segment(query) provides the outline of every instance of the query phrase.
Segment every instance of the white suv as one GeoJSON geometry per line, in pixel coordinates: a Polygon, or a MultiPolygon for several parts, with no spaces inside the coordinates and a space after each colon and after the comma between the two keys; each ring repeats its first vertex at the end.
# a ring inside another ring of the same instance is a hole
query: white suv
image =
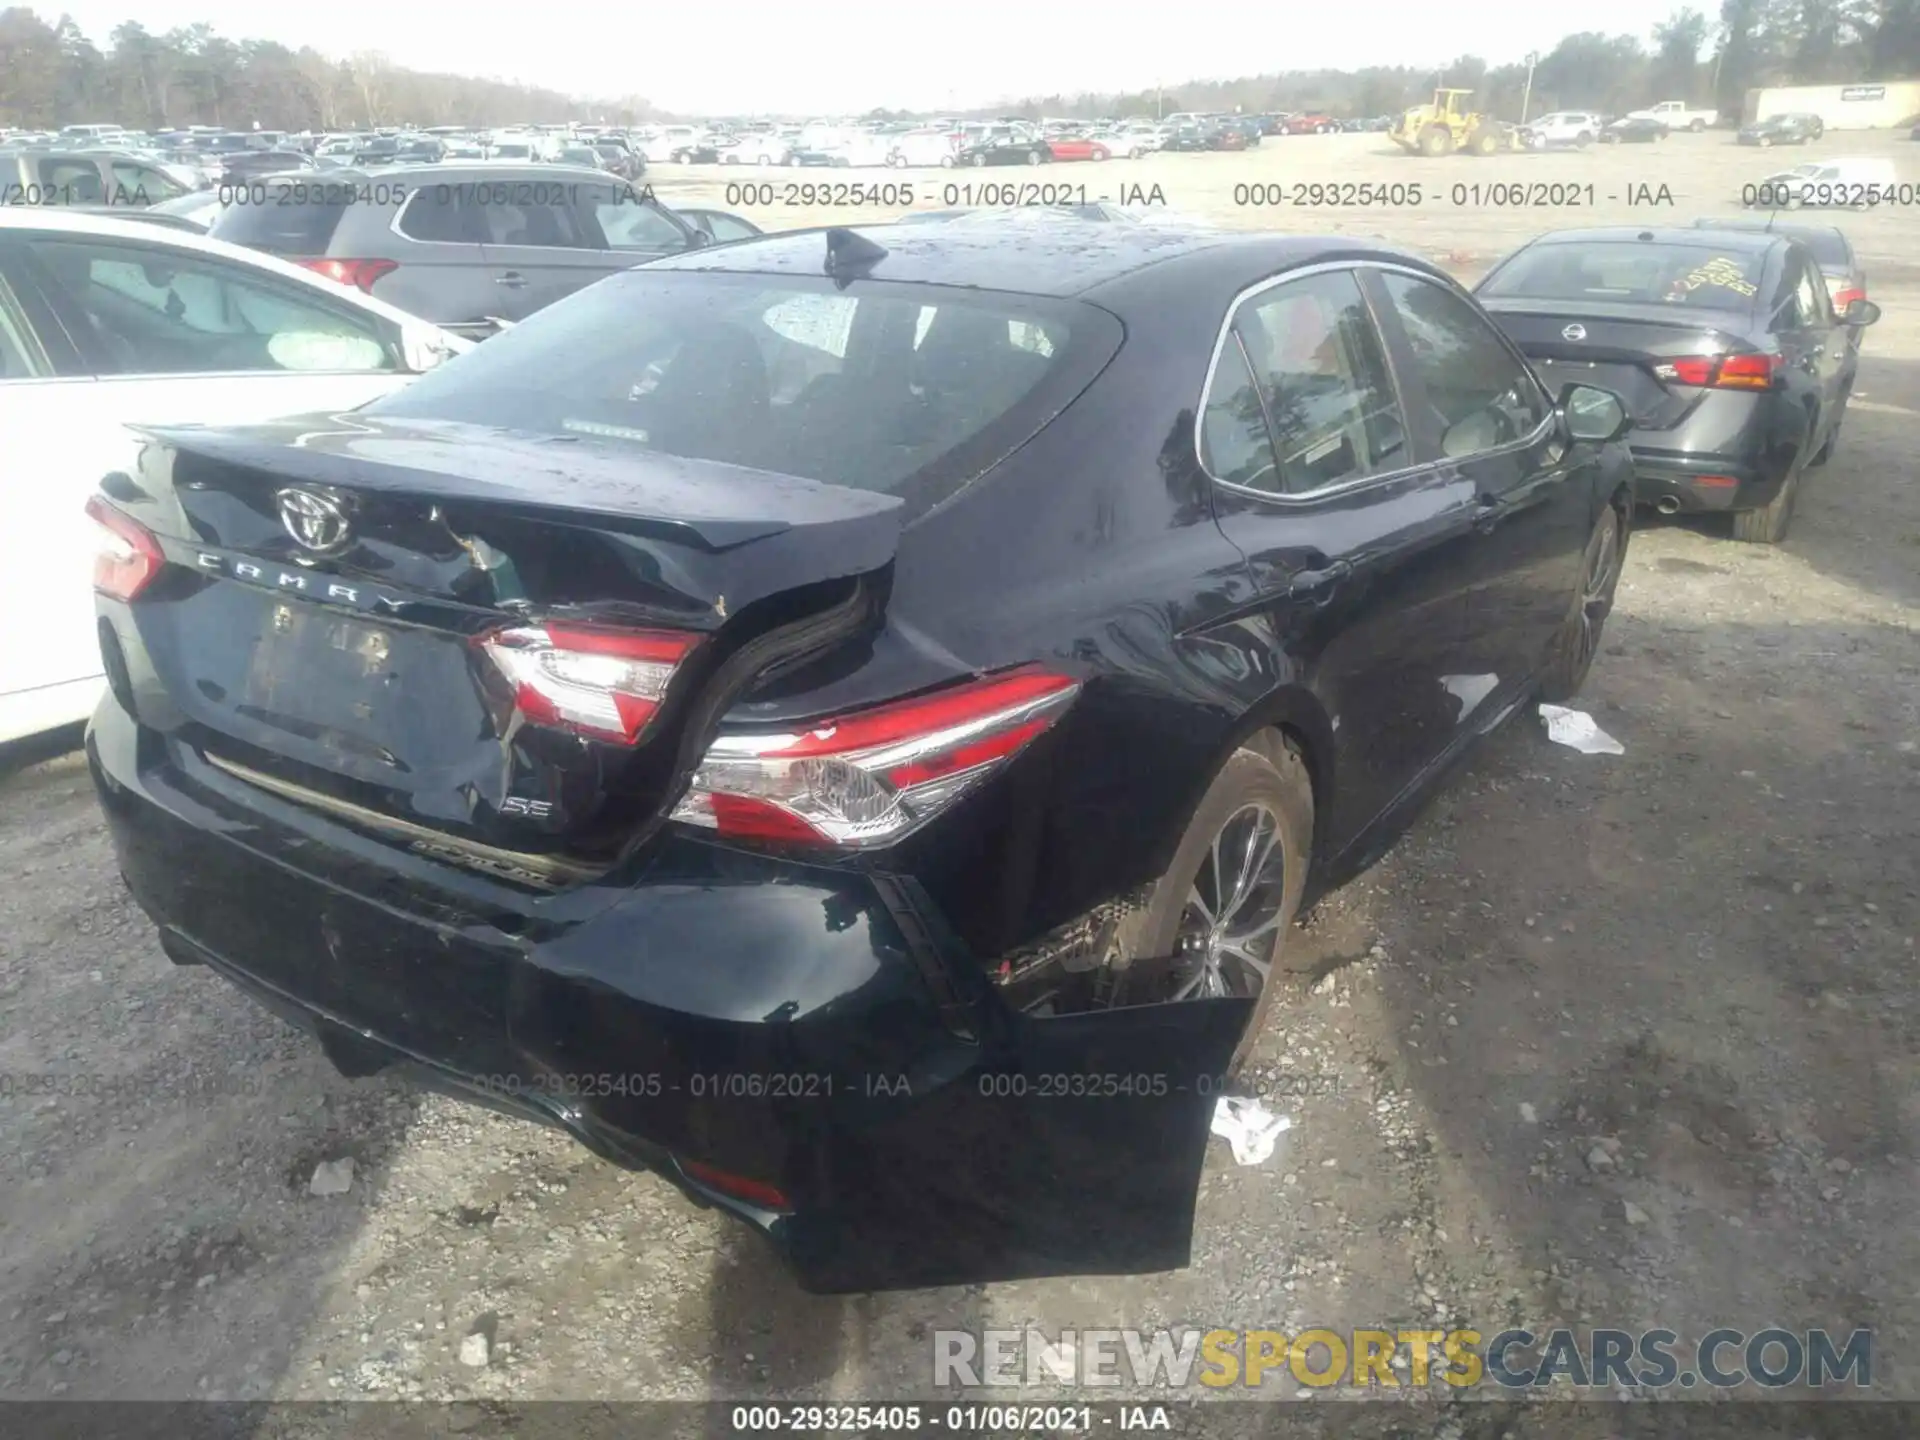
{"type": "Polygon", "coordinates": [[[1569,145],[1583,147],[1597,139],[1603,126],[1601,116],[1590,112],[1554,112],[1538,118],[1524,128],[1529,144],[1535,147],[1554,145],[1569,145]]]}

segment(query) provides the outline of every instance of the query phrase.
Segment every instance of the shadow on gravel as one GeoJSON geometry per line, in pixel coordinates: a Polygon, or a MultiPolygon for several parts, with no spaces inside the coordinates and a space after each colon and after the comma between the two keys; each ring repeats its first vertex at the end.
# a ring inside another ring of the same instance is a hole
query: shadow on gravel
{"type": "Polygon", "coordinates": [[[417,1106],[415,1097],[391,1084],[339,1079],[309,1040],[265,1014],[209,972],[168,963],[120,882],[82,756],[44,738],[37,763],[15,758],[0,769],[0,847],[9,883],[0,911],[0,1187],[0,1391],[17,1399],[202,1399],[262,1394],[284,1379],[335,1288],[417,1106]],[[346,1194],[309,1195],[315,1165],[349,1157],[356,1163],[346,1194]]]}
{"type": "Polygon", "coordinates": [[[9,742],[0,743],[0,784],[20,772],[44,761],[79,750],[82,745],[85,725],[81,722],[9,742]]]}
{"type": "Polygon", "coordinates": [[[1627,747],[1623,758],[1587,757],[1551,744],[1525,714],[1469,762],[1395,854],[1394,899],[1377,918],[1402,962],[1381,984],[1393,1086],[1412,1095],[1457,1186],[1432,1258],[1450,1294],[1482,1293],[1513,1275],[1534,1277],[1505,1313],[1472,1312],[1472,1325],[1668,1327],[1696,1340],[1715,1326],[1876,1331],[1873,1383],[1879,1398],[1916,1393],[1897,1340],[1919,1323],[1920,1236],[1909,1219],[1920,1147],[1920,992],[1913,936],[1920,931],[1920,758],[1910,750],[1920,706],[1911,633],[1870,623],[1666,624],[1660,614],[1618,614],[1581,705],[1627,747]],[[1726,655],[1759,657],[1743,676],[1726,655]]]}

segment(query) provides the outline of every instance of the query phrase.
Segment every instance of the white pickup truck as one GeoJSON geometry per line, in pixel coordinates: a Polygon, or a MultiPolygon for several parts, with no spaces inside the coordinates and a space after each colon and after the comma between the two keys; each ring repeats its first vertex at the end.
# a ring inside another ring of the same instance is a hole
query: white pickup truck
{"type": "Polygon", "coordinates": [[[1661,102],[1649,108],[1632,111],[1627,117],[1631,119],[1651,119],[1659,121],[1670,130],[1682,129],[1699,132],[1717,123],[1718,115],[1716,110],[1691,108],[1683,101],[1671,100],[1661,102]]]}

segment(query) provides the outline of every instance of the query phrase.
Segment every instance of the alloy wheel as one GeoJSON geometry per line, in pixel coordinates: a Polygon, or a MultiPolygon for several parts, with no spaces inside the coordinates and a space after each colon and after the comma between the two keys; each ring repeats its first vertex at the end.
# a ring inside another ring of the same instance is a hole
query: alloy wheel
{"type": "Polygon", "coordinates": [[[1216,833],[1190,885],[1177,932],[1177,954],[1170,982],[1169,1000],[1258,996],[1266,983],[1278,945],[1285,902],[1286,856],[1280,840],[1280,819],[1267,804],[1255,800],[1234,811],[1216,833]]]}

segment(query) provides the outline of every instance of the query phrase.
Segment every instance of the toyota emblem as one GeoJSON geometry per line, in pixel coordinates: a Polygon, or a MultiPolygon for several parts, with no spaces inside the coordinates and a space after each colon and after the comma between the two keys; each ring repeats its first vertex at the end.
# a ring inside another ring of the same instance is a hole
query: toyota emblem
{"type": "Polygon", "coordinates": [[[1587,337],[1587,329],[1579,323],[1573,323],[1566,326],[1561,333],[1564,339],[1571,342],[1584,341],[1587,337]]]}
{"type": "Polygon", "coordinates": [[[333,496],[307,489],[290,488],[277,491],[278,510],[283,527],[296,542],[308,550],[322,552],[338,548],[349,538],[349,522],[342,502],[333,496]]]}

